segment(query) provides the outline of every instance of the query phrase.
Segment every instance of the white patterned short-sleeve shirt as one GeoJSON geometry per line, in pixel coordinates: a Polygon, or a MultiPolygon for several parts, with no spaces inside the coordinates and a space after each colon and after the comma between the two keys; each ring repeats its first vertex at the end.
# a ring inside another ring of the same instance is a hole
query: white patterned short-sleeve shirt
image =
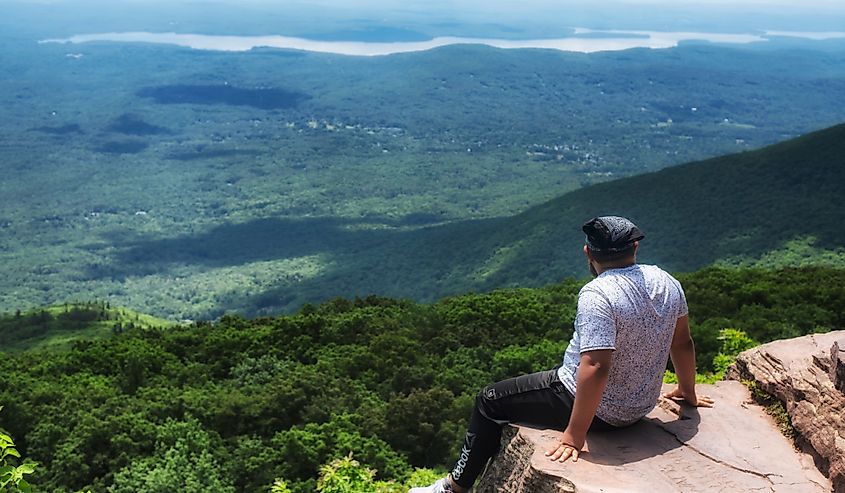
{"type": "Polygon", "coordinates": [[[607,270],[584,286],[580,291],[573,335],[557,375],[572,395],[577,395],[576,379],[581,353],[593,350],[608,349],[615,350],[606,387],[595,415],[608,423],[618,426],[624,426],[639,420],[654,408],[660,395],[663,377],[677,320],[688,312],[685,296],[680,284],[675,278],[656,266],[635,264],[629,267],[607,270]]]}

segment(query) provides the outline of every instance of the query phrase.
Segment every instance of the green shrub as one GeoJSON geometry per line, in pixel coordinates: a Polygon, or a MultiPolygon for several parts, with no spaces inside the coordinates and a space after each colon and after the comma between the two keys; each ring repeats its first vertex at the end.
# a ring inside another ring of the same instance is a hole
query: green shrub
{"type": "MultiPolygon", "coordinates": [[[[35,462],[25,458],[19,465],[14,465],[21,461],[21,456],[16,447],[12,438],[0,428],[0,493],[30,493],[32,488],[24,476],[34,473],[37,465],[35,462]]],[[[0,406],[1,411],[4,406],[0,406]]]]}

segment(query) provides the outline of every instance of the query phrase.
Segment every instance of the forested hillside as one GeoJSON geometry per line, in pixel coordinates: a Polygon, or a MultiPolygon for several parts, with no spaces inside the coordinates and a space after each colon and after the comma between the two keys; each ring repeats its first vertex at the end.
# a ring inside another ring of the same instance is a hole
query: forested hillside
{"type": "Polygon", "coordinates": [[[509,250],[499,269],[483,280],[489,284],[551,282],[558,276],[577,272],[583,239],[578,233],[582,220],[600,214],[619,214],[633,219],[647,235],[642,244],[641,259],[678,271],[696,270],[713,263],[736,264],[753,264],[761,260],[768,266],[803,265],[814,262],[845,265],[845,210],[841,206],[842,190],[845,186],[845,125],[840,125],[762,149],[679,166],[653,173],[597,185],[570,193],[509,219],[492,230],[487,241],[488,249],[505,248],[509,250]]]}
{"type": "MultiPolygon", "coordinates": [[[[819,264],[845,266],[845,210],[840,205],[845,182],[845,125],[841,125],[759,150],[678,166],[652,173],[596,185],[570,193],[509,218],[470,221],[403,232],[350,232],[342,225],[323,225],[326,240],[336,245],[334,268],[322,276],[303,280],[294,286],[283,286],[239,303],[251,305],[254,310],[276,310],[297,304],[298,299],[320,299],[320,294],[330,285],[333,292],[350,294],[374,292],[431,301],[440,295],[507,286],[540,286],[569,276],[586,274],[581,224],[599,214],[616,214],[631,218],[647,234],[639,249],[640,262],[655,263],[674,271],[692,271],[713,263],[775,267],[819,264]]],[[[305,225],[289,225],[279,222],[271,226],[279,243],[290,241],[289,245],[303,245],[297,234],[305,225]]],[[[204,240],[224,240],[222,236],[213,235],[204,240]]]]}
{"type": "MultiPolygon", "coordinates": [[[[277,313],[332,297],[377,294],[427,301],[464,291],[531,282],[542,286],[579,267],[566,258],[549,264],[543,232],[515,227],[541,212],[530,212],[506,223],[502,232],[473,221],[497,221],[582,187],[708,157],[757,148],[844,121],[845,53],[841,39],[818,43],[770,40],[765,47],[690,43],[668,50],[637,49],[587,54],[546,50],[507,50],[461,44],[423,52],[363,58],[285,50],[257,49],[239,54],[147,44],[95,43],[75,45],[36,42],[24,24],[3,16],[0,60],[10,77],[0,78],[1,133],[0,151],[0,311],[26,310],[78,298],[102,299],[172,320],[216,318],[226,312],[277,313]]],[[[548,224],[564,236],[606,205],[599,200],[569,221],[548,224]]],[[[740,184],[757,177],[727,175],[724,181],[740,184]]]]}
{"type": "Polygon", "coordinates": [[[85,302],[83,303],[71,303],[24,312],[18,311],[12,315],[0,315],[0,336],[3,342],[0,351],[17,351],[40,348],[67,348],[75,340],[100,338],[138,328],[165,328],[171,326],[172,322],[122,308],[113,307],[107,302],[85,302]]]}
{"type": "MultiPolygon", "coordinates": [[[[674,271],[692,271],[713,263],[771,267],[813,265],[845,266],[845,212],[840,205],[845,182],[845,124],[766,148],[669,168],[662,171],[599,184],[567,194],[514,216],[431,225],[396,222],[389,226],[365,219],[314,217],[294,219],[277,217],[223,224],[203,232],[175,237],[154,239],[131,235],[89,245],[92,250],[107,249],[114,262],[93,264],[87,268],[88,280],[78,281],[90,295],[111,293],[116,281],[124,285],[108,299],[129,299],[156,312],[214,318],[232,309],[245,314],[270,314],[294,310],[306,302],[315,302],[336,296],[366,296],[373,294],[430,302],[443,296],[509,286],[540,286],[587,273],[581,249],[584,240],[579,225],[596,214],[620,214],[632,218],[647,235],[640,248],[640,262],[656,263],[674,271]],[[203,274],[195,278],[190,272],[198,267],[203,274]]],[[[58,279],[63,263],[51,266],[39,285],[58,279]]],[[[23,269],[23,263],[9,269],[23,269]]]]}
{"type": "MultiPolygon", "coordinates": [[[[354,300],[336,299],[316,306],[309,305],[292,315],[250,320],[230,315],[219,321],[160,329],[134,329],[108,335],[102,340],[76,342],[69,350],[37,350],[3,355],[0,359],[0,425],[16,438],[22,454],[41,463],[30,479],[41,491],[71,492],[90,487],[96,493],[148,493],[164,491],[266,492],[276,478],[283,478],[295,493],[313,493],[320,465],[353,452],[356,459],[378,470],[378,478],[400,481],[419,466],[447,467],[454,456],[475,394],[487,382],[530,371],[551,368],[559,362],[571,334],[577,293],[584,281],[569,280],[546,288],[506,290],[448,298],[429,305],[375,297],[354,300]]],[[[720,330],[730,328],[742,330],[758,342],[845,327],[845,270],[822,268],[767,270],[710,268],[680,277],[688,297],[700,372],[709,373],[721,346],[720,330]]]]}

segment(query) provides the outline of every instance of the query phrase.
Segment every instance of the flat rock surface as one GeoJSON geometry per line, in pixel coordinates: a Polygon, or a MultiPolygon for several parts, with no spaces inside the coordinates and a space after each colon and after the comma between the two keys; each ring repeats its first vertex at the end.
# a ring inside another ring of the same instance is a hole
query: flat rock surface
{"type": "Polygon", "coordinates": [[[640,492],[657,493],[729,491],[733,492],[826,493],[831,492],[831,483],[818,470],[809,456],[796,451],[761,407],[750,402],[750,394],[743,384],[732,380],[710,385],[698,385],[699,394],[712,396],[717,401],[714,408],[695,408],[662,399],[658,407],[639,423],[623,430],[589,433],[586,452],[577,463],[567,462],[563,464],[549,461],[544,454],[561,434],[555,431],[515,427],[505,433],[502,451],[495,457],[475,491],[487,493],[549,493],[562,492],[605,493],[640,492]]]}
{"type": "Polygon", "coordinates": [[[836,493],[845,493],[845,395],[835,382],[845,371],[842,367],[840,345],[845,335],[845,330],[821,334],[814,334],[787,340],[771,342],[741,353],[728,375],[734,378],[754,380],[758,386],[784,403],[802,445],[807,446],[818,458],[817,464],[824,469],[832,480],[833,488],[836,493]]]}

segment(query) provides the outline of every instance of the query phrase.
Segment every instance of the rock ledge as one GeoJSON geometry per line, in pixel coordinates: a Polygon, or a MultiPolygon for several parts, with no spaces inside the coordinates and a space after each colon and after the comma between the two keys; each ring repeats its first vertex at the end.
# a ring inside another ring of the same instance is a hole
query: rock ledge
{"type": "Polygon", "coordinates": [[[845,389],[845,330],[823,334],[815,334],[788,340],[774,342],[759,346],[740,354],[735,365],[728,373],[731,378],[754,380],[758,386],[784,403],[802,446],[812,452],[820,469],[829,475],[835,493],[845,493],[845,389]]]}
{"type": "Polygon", "coordinates": [[[735,492],[826,493],[831,491],[831,483],[816,468],[811,457],[796,451],[761,407],[752,403],[747,389],[740,382],[726,381],[712,386],[700,385],[700,393],[716,398],[716,408],[697,409],[665,400],[643,420],[627,429],[608,432],[591,432],[588,437],[586,451],[578,462],[561,464],[549,461],[543,454],[559,436],[560,432],[513,426],[504,431],[501,451],[491,462],[474,491],[480,493],[624,493],[639,492],[658,493],[731,491],[735,492]]]}

